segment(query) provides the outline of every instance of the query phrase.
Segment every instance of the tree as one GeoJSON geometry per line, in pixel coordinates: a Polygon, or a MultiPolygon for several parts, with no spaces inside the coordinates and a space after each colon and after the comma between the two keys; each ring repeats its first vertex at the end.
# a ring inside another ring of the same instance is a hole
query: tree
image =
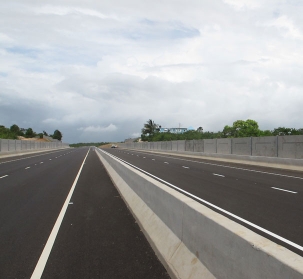
{"type": "Polygon", "coordinates": [[[43,130],[43,135],[48,136],[49,136],[47,132],[43,130]]]}
{"type": "Polygon", "coordinates": [[[33,130],[31,129],[33,128],[29,128],[26,130],[25,137],[27,138],[31,138],[35,136],[35,134],[33,130]]]}
{"type": "Polygon", "coordinates": [[[55,130],[53,136],[52,137],[53,139],[57,139],[57,140],[61,141],[63,135],[62,134],[59,130],[55,130]]]}
{"type": "Polygon", "coordinates": [[[159,125],[155,123],[152,119],[150,119],[147,121],[148,122],[144,124],[144,128],[142,130],[142,135],[146,137],[146,136],[153,137],[155,133],[159,132],[159,125]]]}
{"type": "Polygon", "coordinates": [[[202,133],[203,133],[203,128],[202,127],[198,127],[196,131],[202,133]]]}
{"type": "Polygon", "coordinates": [[[238,120],[234,122],[232,127],[226,125],[223,130],[223,136],[226,137],[233,137],[237,138],[242,137],[256,137],[260,136],[261,131],[259,129],[258,123],[253,120],[249,119],[245,121],[243,120],[238,120]]]}
{"type": "Polygon", "coordinates": [[[20,131],[19,125],[18,127],[15,123],[14,126],[13,124],[10,128],[10,131],[16,134],[18,134],[20,131]]]}

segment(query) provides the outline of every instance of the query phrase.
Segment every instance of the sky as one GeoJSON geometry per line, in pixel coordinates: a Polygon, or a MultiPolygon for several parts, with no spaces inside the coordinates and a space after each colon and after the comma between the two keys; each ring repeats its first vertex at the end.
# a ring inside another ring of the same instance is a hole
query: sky
{"type": "Polygon", "coordinates": [[[119,141],[140,136],[144,123],[151,119],[163,127],[203,127],[204,131],[218,131],[238,120],[252,119],[258,122],[260,128],[271,130],[280,126],[303,129],[303,0],[295,0],[121,0],[59,0],[28,0],[14,1],[0,0],[0,124],[9,127],[14,124],[24,128],[30,127],[36,132],[46,131],[51,134],[56,128],[62,132],[64,142],[71,143],[84,142],[119,141]]]}

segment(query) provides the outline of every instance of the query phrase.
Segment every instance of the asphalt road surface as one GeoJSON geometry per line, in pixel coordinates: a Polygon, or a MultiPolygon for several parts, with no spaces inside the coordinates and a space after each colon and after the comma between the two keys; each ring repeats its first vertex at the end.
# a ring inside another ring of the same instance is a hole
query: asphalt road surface
{"type": "Polygon", "coordinates": [[[277,243],[293,251],[299,255],[303,255],[303,172],[277,169],[220,162],[162,154],[153,154],[149,152],[119,149],[106,149],[105,151],[112,154],[165,184],[191,197],[199,202],[277,243]]]}
{"type": "Polygon", "coordinates": [[[169,278],[168,274],[157,258],[134,219],[107,174],[93,148],[80,148],[25,155],[20,157],[0,158],[0,278],[102,278],[169,278]]]}

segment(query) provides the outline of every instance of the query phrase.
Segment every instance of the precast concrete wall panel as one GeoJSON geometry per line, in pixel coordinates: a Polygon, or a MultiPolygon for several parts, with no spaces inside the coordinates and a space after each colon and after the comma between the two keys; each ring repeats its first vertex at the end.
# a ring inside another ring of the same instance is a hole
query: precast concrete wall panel
{"type": "Polygon", "coordinates": [[[161,143],[161,150],[167,150],[167,143],[168,142],[164,141],[159,143],[161,143]]]}
{"type": "Polygon", "coordinates": [[[1,152],[5,152],[9,151],[9,140],[5,139],[1,139],[1,152]]]}
{"type": "Polygon", "coordinates": [[[267,137],[253,137],[252,140],[252,156],[260,156],[273,157],[277,157],[277,137],[275,136],[269,136],[267,137]]]}
{"type": "Polygon", "coordinates": [[[165,142],[167,143],[167,150],[172,150],[172,142],[170,141],[165,142]]]}
{"type": "Polygon", "coordinates": [[[178,140],[178,151],[185,151],[185,140],[178,140]]]}
{"type": "Polygon", "coordinates": [[[192,141],[194,142],[194,150],[192,151],[197,152],[204,152],[204,141],[202,140],[196,140],[192,141]]]}
{"type": "Polygon", "coordinates": [[[22,145],[22,150],[27,150],[27,141],[22,141],[21,147],[22,145]]]}
{"type": "Polygon", "coordinates": [[[15,140],[8,140],[8,142],[9,148],[8,146],[9,151],[15,151],[16,149],[16,145],[15,140]]]}
{"type": "Polygon", "coordinates": [[[217,150],[216,143],[216,139],[205,139],[204,142],[204,152],[207,153],[216,153],[216,148],[217,150]]]}
{"type": "Polygon", "coordinates": [[[185,151],[189,151],[193,152],[194,150],[194,141],[192,140],[186,140],[185,143],[185,151]]]}
{"type": "Polygon", "coordinates": [[[278,139],[278,157],[285,158],[303,159],[303,135],[298,135],[296,136],[279,136],[278,139]]]}
{"type": "Polygon", "coordinates": [[[178,149],[178,141],[172,141],[172,151],[177,151],[178,149]]]}
{"type": "Polygon", "coordinates": [[[248,138],[233,138],[232,141],[232,154],[239,155],[251,155],[251,139],[250,137],[248,138]]]}
{"type": "Polygon", "coordinates": [[[217,139],[217,153],[220,154],[231,154],[231,139],[229,138],[219,138],[221,139],[217,139]]]}
{"type": "Polygon", "coordinates": [[[35,149],[35,141],[30,141],[30,149],[35,149]]]}
{"type": "Polygon", "coordinates": [[[16,140],[16,150],[19,151],[21,150],[21,140],[16,140]]]}

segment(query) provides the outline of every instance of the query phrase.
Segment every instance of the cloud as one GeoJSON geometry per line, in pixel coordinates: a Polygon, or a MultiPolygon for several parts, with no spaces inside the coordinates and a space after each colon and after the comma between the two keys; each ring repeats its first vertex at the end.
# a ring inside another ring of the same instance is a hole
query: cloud
{"type": "Polygon", "coordinates": [[[78,129],[80,131],[87,132],[91,133],[90,132],[96,133],[103,132],[112,132],[117,130],[117,127],[115,125],[111,124],[110,123],[107,127],[95,126],[82,127],[78,129]]]}
{"type": "Polygon", "coordinates": [[[22,127],[31,127],[38,132],[45,130],[50,133],[56,129],[62,131],[65,142],[118,141],[139,135],[144,124],[149,118],[164,126],[203,127],[204,131],[217,131],[239,119],[256,119],[262,129],[272,129],[279,126],[301,128],[303,97],[303,86],[302,75],[303,61],[302,54],[303,6],[299,1],[253,0],[237,1],[233,0],[217,1],[191,0],[185,5],[183,1],[150,1],[141,6],[135,0],[89,1],[44,1],[42,6],[31,0],[10,2],[3,2],[0,29],[0,124],[8,126],[16,124],[22,127]]]}

